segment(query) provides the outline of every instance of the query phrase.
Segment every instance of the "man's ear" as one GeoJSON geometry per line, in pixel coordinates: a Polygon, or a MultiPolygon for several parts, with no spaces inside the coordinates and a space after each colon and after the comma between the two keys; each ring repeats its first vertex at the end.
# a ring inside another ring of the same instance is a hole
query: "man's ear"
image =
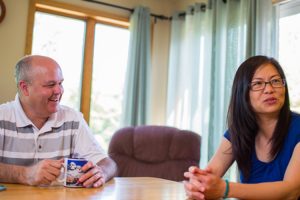
{"type": "Polygon", "coordinates": [[[28,86],[28,82],[27,82],[23,80],[21,80],[18,85],[20,91],[24,96],[28,96],[29,95],[28,86]]]}

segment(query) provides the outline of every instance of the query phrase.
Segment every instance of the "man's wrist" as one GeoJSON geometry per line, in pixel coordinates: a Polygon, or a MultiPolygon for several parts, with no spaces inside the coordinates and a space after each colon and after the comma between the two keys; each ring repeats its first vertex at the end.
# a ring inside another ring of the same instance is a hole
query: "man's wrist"
{"type": "Polygon", "coordinates": [[[27,167],[15,165],[0,163],[0,181],[9,183],[13,183],[28,184],[27,179],[26,181],[27,174],[26,169],[27,167]]]}
{"type": "Polygon", "coordinates": [[[27,185],[31,185],[31,181],[30,180],[31,178],[29,174],[30,167],[20,167],[20,169],[18,171],[18,181],[19,183],[27,185]]]}

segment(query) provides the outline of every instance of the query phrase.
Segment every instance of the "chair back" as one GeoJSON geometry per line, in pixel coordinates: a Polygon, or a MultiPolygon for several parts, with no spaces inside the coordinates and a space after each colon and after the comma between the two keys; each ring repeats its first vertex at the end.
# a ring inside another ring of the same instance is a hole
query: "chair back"
{"type": "Polygon", "coordinates": [[[200,150],[201,136],[191,131],[177,129],[177,128],[165,126],[138,126],[136,127],[126,127],[121,129],[114,133],[110,143],[108,152],[110,157],[117,163],[118,169],[118,176],[125,177],[156,177],[170,180],[179,181],[185,180],[184,179],[183,173],[189,169],[187,168],[193,165],[198,166],[200,161],[200,150]]]}

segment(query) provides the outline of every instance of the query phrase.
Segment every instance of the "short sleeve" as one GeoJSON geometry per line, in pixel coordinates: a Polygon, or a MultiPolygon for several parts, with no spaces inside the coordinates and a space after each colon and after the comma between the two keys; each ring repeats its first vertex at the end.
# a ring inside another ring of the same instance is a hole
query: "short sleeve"
{"type": "Polygon", "coordinates": [[[224,136],[229,142],[230,140],[230,135],[228,130],[226,130],[225,134],[224,132],[224,136]]]}
{"type": "Polygon", "coordinates": [[[291,145],[296,146],[300,141],[300,115],[297,113],[292,113],[291,116],[291,121],[289,129],[289,132],[287,138],[290,146],[291,145]]]}
{"type": "Polygon", "coordinates": [[[93,162],[95,164],[99,162],[101,160],[107,157],[107,155],[103,149],[95,138],[91,130],[86,123],[83,118],[80,121],[79,129],[75,139],[74,150],[74,155],[76,155],[76,157],[84,158],[88,160],[93,162]]]}

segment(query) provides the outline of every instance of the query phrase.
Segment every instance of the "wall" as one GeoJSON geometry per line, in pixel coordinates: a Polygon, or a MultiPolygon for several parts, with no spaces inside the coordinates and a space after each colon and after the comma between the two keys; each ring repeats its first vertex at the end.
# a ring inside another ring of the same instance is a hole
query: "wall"
{"type": "Polygon", "coordinates": [[[173,0],[175,1],[174,5],[172,9],[174,12],[174,10],[177,11],[182,11],[186,10],[189,5],[193,5],[197,2],[198,3],[206,3],[207,5],[208,0],[197,0],[199,1],[191,0],[181,0],[183,1],[177,0],[173,0]]]}
{"type": "MultiPolygon", "coordinates": [[[[5,19],[0,25],[0,89],[1,93],[0,98],[0,104],[11,100],[15,97],[16,91],[16,85],[14,81],[14,64],[24,55],[26,36],[27,17],[28,13],[29,0],[4,0],[7,10],[5,19]]],[[[168,56],[170,28],[170,22],[165,20],[158,20],[153,29],[153,41],[152,45],[153,49],[152,56],[152,72],[153,78],[152,83],[152,95],[151,99],[152,105],[152,111],[151,124],[164,124],[165,120],[165,108],[167,85],[168,61],[168,56]]],[[[149,7],[152,13],[170,16],[175,9],[184,10],[189,4],[193,4],[194,1],[190,0],[106,0],[101,0],[101,1],[130,8],[140,5],[149,7]]],[[[105,6],[79,0],[57,0],[62,2],[100,10],[122,16],[129,17],[130,13],[122,10],[105,6]]]]}
{"type": "Polygon", "coordinates": [[[4,0],[6,7],[6,16],[4,20],[0,25],[0,88],[1,93],[0,98],[0,103],[2,103],[13,99],[16,93],[16,85],[14,81],[14,66],[18,59],[24,55],[27,19],[28,0],[24,0],[20,1],[16,0],[4,0]]]}

